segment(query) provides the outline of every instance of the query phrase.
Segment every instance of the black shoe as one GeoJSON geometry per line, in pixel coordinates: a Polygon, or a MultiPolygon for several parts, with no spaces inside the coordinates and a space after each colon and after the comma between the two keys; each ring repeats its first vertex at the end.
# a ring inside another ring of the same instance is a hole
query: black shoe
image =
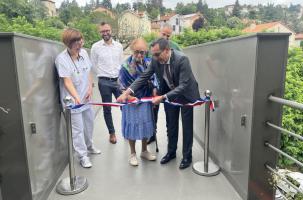
{"type": "Polygon", "coordinates": [[[183,158],[180,164],[179,169],[184,169],[190,166],[192,162],[192,159],[190,158],[183,158]]]}
{"type": "Polygon", "coordinates": [[[169,162],[171,160],[175,158],[176,158],[176,154],[174,153],[168,153],[161,159],[160,163],[163,164],[165,164],[169,162]]]}
{"type": "Polygon", "coordinates": [[[155,135],[152,136],[148,139],[147,144],[150,144],[155,141],[155,135]]]}

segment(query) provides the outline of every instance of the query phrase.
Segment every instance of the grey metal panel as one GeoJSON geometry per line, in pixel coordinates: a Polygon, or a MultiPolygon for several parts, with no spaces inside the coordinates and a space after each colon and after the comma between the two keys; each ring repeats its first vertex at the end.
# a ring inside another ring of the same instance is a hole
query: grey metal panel
{"type": "Polygon", "coordinates": [[[66,135],[64,129],[63,115],[61,115],[60,111],[58,87],[58,82],[56,75],[54,62],[56,57],[62,50],[63,46],[56,43],[20,36],[16,36],[14,39],[16,58],[17,71],[23,116],[24,127],[24,131],[27,147],[28,162],[33,200],[45,199],[48,195],[66,165],[67,152],[66,151],[66,135]],[[36,125],[36,133],[33,133],[30,124],[36,125]]]}
{"type": "Polygon", "coordinates": [[[11,109],[8,115],[4,115],[0,110],[0,127],[5,136],[8,135],[12,138],[5,138],[1,136],[0,144],[1,152],[0,150],[1,160],[0,171],[3,176],[3,181],[1,187],[4,200],[28,200],[41,200],[46,199],[65,167],[67,162],[66,135],[64,129],[64,121],[63,116],[60,112],[58,85],[58,81],[56,77],[54,62],[55,58],[63,49],[63,45],[59,43],[18,34],[8,33],[0,33],[0,39],[1,63],[5,64],[0,70],[0,87],[2,94],[0,100],[0,106],[11,109]],[[17,155],[10,155],[7,150],[10,150],[17,155]],[[36,131],[31,128],[30,124],[35,125],[36,131]],[[5,163],[4,167],[1,163],[5,163]]]}
{"type": "MultiPolygon", "coordinates": [[[[252,111],[253,88],[256,45],[257,38],[252,37],[239,40],[230,40],[220,43],[209,44],[198,47],[186,49],[185,52],[190,58],[196,78],[197,77],[202,95],[204,90],[209,89],[213,92],[214,99],[218,100],[218,107],[214,113],[211,113],[210,138],[210,150],[215,157],[214,158],[223,169],[230,179],[241,196],[245,199],[247,195],[249,164],[250,126],[252,111]],[[240,119],[243,114],[247,115],[247,120],[248,124],[241,128],[240,119]]],[[[195,110],[195,134],[202,140],[203,133],[197,130],[203,130],[204,123],[197,123],[197,121],[204,122],[204,107],[195,110]]]]}
{"type": "Polygon", "coordinates": [[[277,154],[269,149],[270,148],[264,146],[264,142],[268,141],[273,145],[279,147],[279,140],[280,136],[277,131],[263,124],[268,120],[277,125],[281,125],[282,111],[282,106],[278,104],[268,101],[269,93],[279,97],[283,97],[284,93],[285,72],[287,60],[288,40],[288,35],[282,35],[280,36],[271,37],[265,36],[259,36],[258,39],[257,65],[256,70],[254,92],[254,100],[252,128],[251,151],[250,159],[249,192],[248,199],[267,199],[273,197],[274,190],[269,181],[271,177],[264,165],[266,163],[274,167],[276,166],[277,158],[277,154]]]}
{"type": "Polygon", "coordinates": [[[12,36],[0,36],[0,58],[1,62],[0,73],[0,90],[1,94],[0,103],[1,108],[0,113],[0,171],[1,181],[0,183],[3,200],[31,200],[31,192],[27,162],[25,138],[23,132],[22,117],[20,101],[20,96],[18,90],[18,84],[16,75],[15,56],[12,36]]]}
{"type": "MultiPolygon", "coordinates": [[[[254,107],[256,101],[265,101],[264,98],[260,98],[255,90],[258,90],[256,82],[260,84],[266,83],[267,80],[263,77],[259,80],[259,68],[263,68],[266,66],[259,66],[261,56],[257,57],[260,48],[272,48],[265,45],[260,47],[260,43],[259,38],[274,38],[275,44],[281,41],[285,42],[288,34],[281,34],[264,33],[260,34],[239,37],[192,47],[185,49],[184,52],[189,56],[195,76],[198,79],[201,96],[207,88],[213,92],[214,100],[218,100],[218,107],[214,113],[211,113],[210,138],[210,149],[212,157],[222,168],[223,172],[239,193],[243,199],[248,199],[252,191],[250,186],[252,166],[264,167],[256,160],[252,161],[250,157],[254,151],[250,144],[256,142],[261,142],[260,138],[252,138],[255,123],[253,124],[254,117],[253,112],[258,107],[254,107]],[[246,120],[246,126],[241,126],[241,120],[244,116],[246,120]]],[[[195,136],[203,145],[204,115],[204,107],[195,108],[194,128],[195,132],[195,136]]],[[[262,52],[271,59],[274,57],[280,57],[280,60],[270,63],[273,65],[277,63],[285,67],[285,54],[287,47],[278,45],[279,48],[284,50],[283,53],[276,51],[270,54],[268,51],[262,52]]],[[[267,86],[269,88],[281,88],[282,80],[267,86]]],[[[277,72],[278,77],[282,77],[285,75],[277,72]]],[[[280,113],[279,109],[272,113],[280,113]]],[[[265,176],[265,171],[263,171],[261,176],[265,176]]],[[[268,189],[269,185],[265,185],[268,189]]]]}

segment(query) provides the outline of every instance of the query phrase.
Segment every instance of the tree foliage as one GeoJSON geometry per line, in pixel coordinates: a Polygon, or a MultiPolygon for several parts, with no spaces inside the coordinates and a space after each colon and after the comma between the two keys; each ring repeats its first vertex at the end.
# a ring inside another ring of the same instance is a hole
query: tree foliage
{"type": "Polygon", "coordinates": [[[23,0],[1,0],[0,3],[0,13],[5,15],[7,18],[11,19],[20,16],[24,16],[27,21],[32,22],[36,19],[41,19],[46,17],[45,11],[46,13],[46,11],[44,7],[40,1],[36,0],[29,0],[31,1],[23,0]]]}
{"type": "Polygon", "coordinates": [[[111,0],[103,0],[101,4],[102,6],[110,10],[112,9],[112,5],[111,0]]]}
{"type": "Polygon", "coordinates": [[[186,29],[183,33],[179,35],[174,35],[173,40],[183,47],[200,44],[221,39],[223,39],[233,37],[241,35],[242,33],[241,31],[237,29],[222,28],[220,29],[213,29],[209,30],[201,29],[200,30],[196,32],[191,30],[186,29]]]}
{"type": "MultiPolygon", "coordinates": [[[[289,50],[288,57],[288,61],[286,75],[285,89],[285,93],[284,98],[301,103],[303,103],[303,50],[300,48],[294,48],[289,50]]],[[[283,119],[282,124],[283,128],[301,135],[303,135],[303,112],[298,110],[293,109],[288,107],[283,107],[283,119]]],[[[283,134],[281,141],[281,147],[283,151],[293,156],[300,161],[303,162],[303,142],[297,139],[288,136],[283,134]]],[[[280,164],[282,167],[289,166],[293,166],[294,162],[282,156],[280,160],[280,164]]]]}
{"type": "Polygon", "coordinates": [[[185,5],[181,2],[182,3],[177,3],[176,7],[175,8],[175,12],[178,14],[184,15],[191,14],[197,12],[197,7],[195,3],[190,3],[185,5]]]}
{"type": "Polygon", "coordinates": [[[1,14],[0,17],[0,25],[1,23],[0,30],[2,32],[16,32],[39,37],[59,41],[60,39],[61,34],[62,30],[52,27],[47,23],[43,20],[35,20],[34,23],[30,23],[24,16],[22,17],[20,16],[9,20],[5,15],[1,14]]]}
{"type": "Polygon", "coordinates": [[[234,7],[232,11],[232,16],[237,17],[239,18],[241,15],[241,8],[239,2],[239,0],[236,0],[235,5],[234,3],[234,7]]]}
{"type": "Polygon", "coordinates": [[[83,14],[80,7],[79,7],[77,2],[74,0],[71,2],[68,1],[70,0],[64,0],[61,5],[59,9],[59,15],[60,19],[67,25],[69,21],[70,22],[74,20],[82,17],[83,15],[83,14]]]}
{"type": "Polygon", "coordinates": [[[130,3],[122,3],[124,4],[117,3],[115,10],[117,14],[118,12],[118,14],[123,12],[123,11],[131,9],[131,7],[130,3]]]}

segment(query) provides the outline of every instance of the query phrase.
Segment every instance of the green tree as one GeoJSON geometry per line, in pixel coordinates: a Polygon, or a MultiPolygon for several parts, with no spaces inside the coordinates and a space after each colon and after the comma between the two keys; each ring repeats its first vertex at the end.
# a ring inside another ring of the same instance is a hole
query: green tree
{"type": "Polygon", "coordinates": [[[190,3],[185,5],[182,3],[177,3],[175,10],[177,14],[185,15],[190,14],[197,12],[197,8],[196,4],[192,3],[190,3]]]}
{"type": "Polygon", "coordinates": [[[242,29],[243,27],[243,23],[240,21],[242,20],[237,17],[230,17],[232,18],[227,19],[227,26],[230,28],[235,28],[242,29]]]}
{"type": "Polygon", "coordinates": [[[110,10],[112,9],[112,5],[111,0],[103,0],[101,4],[102,6],[110,10]]]}
{"type": "Polygon", "coordinates": [[[160,10],[156,8],[152,8],[150,12],[149,13],[150,18],[152,19],[156,19],[160,14],[160,10]]]}
{"type": "Polygon", "coordinates": [[[203,8],[203,4],[202,0],[199,0],[197,4],[197,11],[201,12],[202,14],[203,8]]]}
{"type": "Polygon", "coordinates": [[[50,17],[46,19],[45,20],[45,25],[49,27],[53,27],[59,29],[64,29],[65,25],[64,24],[60,19],[59,17],[50,17]]]}
{"type": "Polygon", "coordinates": [[[240,18],[241,14],[241,7],[238,0],[236,0],[234,7],[232,11],[232,16],[240,18]]]}
{"type": "Polygon", "coordinates": [[[62,21],[67,25],[68,23],[73,21],[75,19],[80,19],[83,15],[83,14],[80,7],[79,7],[77,2],[74,0],[71,2],[68,1],[70,0],[64,0],[61,5],[59,9],[59,16],[61,20],[62,21]]]}
{"type": "Polygon", "coordinates": [[[133,7],[134,10],[142,11],[146,11],[146,5],[141,2],[134,2],[132,7],[133,7]]]}
{"type": "Polygon", "coordinates": [[[209,27],[214,27],[219,28],[228,26],[227,25],[227,21],[224,9],[220,8],[222,9],[208,9],[207,15],[205,16],[206,20],[206,26],[209,27]]]}
{"type": "Polygon", "coordinates": [[[91,0],[89,1],[91,2],[87,3],[86,4],[83,8],[83,12],[85,16],[89,15],[93,10],[94,9],[96,8],[97,2],[95,0],[91,0]]]}
{"type": "MultiPolygon", "coordinates": [[[[284,98],[298,102],[303,103],[303,50],[300,48],[294,48],[289,50],[288,57],[288,61],[286,73],[285,91],[284,98]]],[[[282,127],[288,130],[296,133],[302,135],[303,133],[303,115],[302,111],[297,110],[285,106],[283,109],[283,114],[282,127]]],[[[282,134],[281,147],[283,151],[293,156],[300,161],[303,162],[303,142],[287,135],[282,134]]],[[[293,165],[293,161],[289,160],[282,156],[279,162],[282,167],[289,167],[293,165]]]]}
{"type": "Polygon", "coordinates": [[[248,16],[249,19],[256,19],[257,17],[257,11],[255,10],[250,10],[248,16]]]}
{"type": "Polygon", "coordinates": [[[267,6],[261,6],[259,10],[259,17],[261,21],[265,22],[278,21],[282,20],[285,16],[285,13],[282,7],[278,5],[276,6],[273,4],[267,4],[267,6]]]}
{"type": "Polygon", "coordinates": [[[130,3],[126,3],[122,4],[117,3],[115,10],[116,13],[121,14],[123,11],[131,9],[131,7],[130,3]]]}
{"type": "Polygon", "coordinates": [[[82,32],[83,35],[85,40],[84,47],[89,48],[91,48],[92,44],[100,40],[100,37],[98,33],[97,26],[96,24],[92,24],[89,18],[90,17],[86,17],[79,20],[75,23],[70,24],[70,26],[75,28],[82,32]]]}
{"type": "Polygon", "coordinates": [[[42,19],[46,18],[47,15],[46,14],[47,11],[45,6],[42,4],[41,0],[30,0],[29,3],[29,4],[32,8],[33,12],[33,18],[36,19],[42,19]]]}
{"type": "Polygon", "coordinates": [[[24,16],[27,21],[33,22],[35,15],[34,7],[26,0],[1,0],[0,3],[0,13],[5,15],[6,16],[10,19],[20,16],[24,16]]]}

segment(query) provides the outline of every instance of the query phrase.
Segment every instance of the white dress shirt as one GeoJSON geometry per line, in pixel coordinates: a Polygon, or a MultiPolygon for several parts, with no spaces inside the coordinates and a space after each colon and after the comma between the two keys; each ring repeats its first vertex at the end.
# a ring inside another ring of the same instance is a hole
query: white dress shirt
{"type": "Polygon", "coordinates": [[[104,40],[102,40],[93,44],[91,50],[91,59],[93,66],[93,70],[97,73],[97,77],[101,77],[116,78],[118,77],[121,66],[123,62],[123,49],[122,45],[118,42],[112,40],[112,44],[108,45],[109,44],[106,44],[104,40]]]}

